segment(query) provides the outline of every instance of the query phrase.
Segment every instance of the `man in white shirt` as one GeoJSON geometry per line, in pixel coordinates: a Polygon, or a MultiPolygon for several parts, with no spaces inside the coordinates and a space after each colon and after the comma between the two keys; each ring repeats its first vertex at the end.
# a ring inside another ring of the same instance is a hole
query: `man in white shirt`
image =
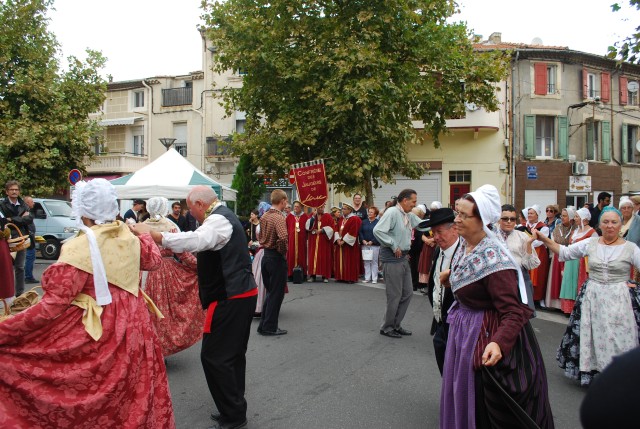
{"type": "Polygon", "coordinates": [[[437,246],[433,255],[427,291],[428,296],[433,308],[434,316],[430,332],[433,337],[434,350],[439,370],[442,376],[448,333],[447,312],[455,300],[450,287],[444,287],[440,282],[440,273],[450,269],[453,256],[459,245],[458,233],[454,224],[455,212],[449,208],[441,208],[430,211],[429,218],[419,224],[418,229],[430,228],[437,246]]]}
{"type": "Polygon", "coordinates": [[[211,417],[215,422],[212,428],[239,429],[247,425],[245,392],[246,354],[251,324],[257,301],[257,290],[253,275],[251,262],[247,248],[246,233],[236,215],[219,201],[215,192],[208,186],[195,186],[187,197],[187,206],[200,225],[197,230],[177,233],[162,233],[153,231],[144,223],[129,225],[134,234],[150,233],[155,242],[178,253],[185,252],[197,252],[197,267],[200,300],[206,312],[201,359],[207,383],[219,413],[213,413],[211,417]]]}

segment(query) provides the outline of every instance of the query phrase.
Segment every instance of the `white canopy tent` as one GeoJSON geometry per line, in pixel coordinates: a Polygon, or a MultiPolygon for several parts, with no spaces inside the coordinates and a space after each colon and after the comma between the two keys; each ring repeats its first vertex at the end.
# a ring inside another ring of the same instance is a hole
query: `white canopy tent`
{"type": "Polygon", "coordinates": [[[188,193],[194,186],[199,185],[211,186],[218,195],[219,199],[223,201],[235,201],[237,192],[228,186],[219,183],[209,177],[194,166],[174,149],[170,148],[167,152],[148,165],[133,173],[110,181],[115,186],[119,199],[125,199],[129,200],[138,198],[143,199],[154,197],[164,197],[168,199],[185,199],[188,193]]]}

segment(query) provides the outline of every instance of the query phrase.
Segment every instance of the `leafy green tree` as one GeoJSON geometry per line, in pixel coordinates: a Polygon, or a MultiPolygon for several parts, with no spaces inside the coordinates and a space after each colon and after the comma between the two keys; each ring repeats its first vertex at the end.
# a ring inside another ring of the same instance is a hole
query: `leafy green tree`
{"type": "Polygon", "coordinates": [[[49,195],[68,187],[67,178],[69,170],[77,168],[84,172],[86,159],[92,155],[90,140],[99,130],[97,123],[88,120],[89,113],[98,111],[106,91],[106,84],[97,71],[104,66],[105,60],[99,52],[87,50],[87,58],[83,61],[75,57],[68,57],[69,68],[62,71],[57,58],[59,47],[54,35],[47,28],[46,12],[54,3],[50,0],[6,0],[0,3],[0,105],[0,183],[10,179],[20,180],[26,192],[41,195],[49,195]]]}
{"type": "Polygon", "coordinates": [[[439,136],[446,131],[445,120],[463,113],[464,101],[473,102],[491,111],[498,109],[494,85],[506,75],[509,53],[503,51],[475,52],[465,24],[446,22],[456,9],[455,1],[443,0],[228,0],[224,2],[204,2],[204,15],[208,37],[216,48],[214,72],[242,69],[246,72],[241,89],[223,91],[226,108],[247,111],[245,133],[234,142],[234,153],[253,153],[259,165],[267,171],[284,174],[292,163],[318,158],[326,158],[328,179],[340,191],[363,190],[371,202],[372,191],[381,181],[390,182],[397,173],[416,178],[423,172],[407,157],[408,144],[439,143],[439,136]],[[424,122],[425,133],[416,133],[411,120],[424,122]]]}
{"type": "MultiPolygon", "coordinates": [[[[613,59],[617,57],[622,61],[627,61],[633,63],[640,63],[640,47],[639,43],[640,39],[640,26],[637,26],[634,33],[620,41],[619,41],[608,47],[608,57],[613,59]]],[[[629,0],[629,6],[633,9],[640,10],[640,0],[629,0]]],[[[617,12],[622,10],[621,3],[616,3],[611,5],[613,11],[617,12]]]]}
{"type": "Polygon", "coordinates": [[[262,177],[255,173],[256,169],[254,162],[253,156],[244,153],[240,158],[232,183],[231,187],[237,191],[237,198],[236,202],[238,215],[243,216],[249,216],[250,211],[257,207],[259,201],[266,189],[262,177]]]}

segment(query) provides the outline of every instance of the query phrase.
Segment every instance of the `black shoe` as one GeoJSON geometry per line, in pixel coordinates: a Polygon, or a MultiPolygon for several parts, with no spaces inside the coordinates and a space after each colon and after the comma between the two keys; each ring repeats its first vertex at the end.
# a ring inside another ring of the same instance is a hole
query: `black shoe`
{"type": "Polygon", "coordinates": [[[32,279],[25,279],[25,283],[30,284],[39,284],[40,282],[40,281],[34,278],[30,278],[32,279]]]}
{"type": "Polygon", "coordinates": [[[380,334],[388,337],[395,338],[402,338],[402,336],[394,330],[393,330],[386,332],[382,330],[380,330],[380,334]]]}
{"type": "Polygon", "coordinates": [[[216,412],[212,412],[210,416],[211,420],[218,422],[219,422],[221,417],[220,413],[216,412]]]}
{"type": "Polygon", "coordinates": [[[287,330],[284,330],[279,328],[275,330],[277,331],[268,331],[261,329],[257,330],[260,335],[267,336],[278,336],[287,334],[287,330]]]}
{"type": "Polygon", "coordinates": [[[243,422],[235,423],[222,423],[218,422],[214,423],[215,424],[207,429],[238,429],[245,428],[247,425],[247,421],[246,418],[243,422]]]}
{"type": "Polygon", "coordinates": [[[398,334],[404,336],[408,336],[412,335],[412,332],[405,329],[401,327],[394,329],[394,331],[398,334]]]}

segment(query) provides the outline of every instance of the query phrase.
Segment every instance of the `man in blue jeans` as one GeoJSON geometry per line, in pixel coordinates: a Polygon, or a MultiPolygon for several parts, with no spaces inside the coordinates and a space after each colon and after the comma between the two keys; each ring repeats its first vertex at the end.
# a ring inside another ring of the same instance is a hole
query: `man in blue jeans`
{"type": "MultiPolygon", "coordinates": [[[[31,243],[30,247],[26,250],[25,273],[25,283],[32,284],[38,284],[39,280],[36,279],[33,274],[33,270],[36,257],[35,243],[35,239],[36,231],[35,223],[32,222],[28,227],[31,243]]],[[[33,217],[34,199],[30,196],[25,196],[23,199],[28,208],[33,217]]]]}

